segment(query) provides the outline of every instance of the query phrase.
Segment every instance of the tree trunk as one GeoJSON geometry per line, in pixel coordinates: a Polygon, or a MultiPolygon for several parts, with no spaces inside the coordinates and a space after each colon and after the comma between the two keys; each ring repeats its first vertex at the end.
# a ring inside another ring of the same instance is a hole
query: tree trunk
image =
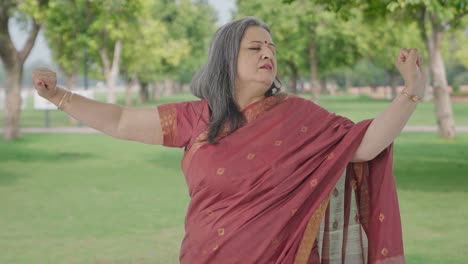
{"type": "Polygon", "coordinates": [[[31,50],[34,45],[38,33],[40,29],[40,25],[33,20],[33,26],[23,47],[20,51],[17,51],[11,39],[8,26],[10,12],[9,12],[8,1],[6,6],[1,6],[0,13],[0,57],[6,73],[5,101],[4,116],[4,136],[5,140],[11,140],[18,139],[20,135],[19,125],[21,109],[21,80],[24,62],[29,55],[31,50]]]}
{"type": "Polygon", "coordinates": [[[297,85],[298,75],[298,70],[294,62],[289,61],[287,64],[289,67],[291,71],[291,75],[289,81],[289,91],[294,94],[297,94],[297,85]]]}
{"type": "Polygon", "coordinates": [[[434,16],[430,16],[432,28],[431,36],[426,39],[426,46],[429,51],[429,65],[432,78],[432,83],[436,113],[437,122],[439,135],[445,138],[453,139],[456,135],[455,126],[450,98],[447,88],[447,82],[444,62],[443,61],[441,51],[441,47],[443,36],[443,30],[441,26],[437,24],[436,18],[434,16]]]}
{"type": "Polygon", "coordinates": [[[22,65],[14,65],[14,66],[6,70],[6,87],[4,115],[4,138],[7,140],[12,140],[20,138],[20,123],[21,105],[22,101],[21,96],[21,87],[22,65]]]}
{"type": "Polygon", "coordinates": [[[327,88],[327,80],[328,79],[324,78],[320,80],[319,79],[320,85],[320,89],[319,91],[324,93],[325,94],[329,94],[329,90],[327,88]]]}
{"type": "Polygon", "coordinates": [[[174,94],[173,91],[174,81],[170,79],[166,79],[164,82],[164,96],[169,96],[174,94]]]}
{"type": "Polygon", "coordinates": [[[126,87],[125,96],[125,106],[131,106],[133,103],[132,97],[133,85],[131,82],[128,82],[126,87]]]}
{"type": "Polygon", "coordinates": [[[421,36],[428,52],[429,65],[429,69],[431,76],[435,108],[439,135],[445,138],[455,138],[455,125],[450,98],[447,89],[447,83],[445,69],[441,53],[441,44],[443,37],[444,28],[441,24],[442,22],[434,13],[428,14],[427,10],[424,7],[420,9],[420,15],[417,21],[421,36]],[[430,31],[426,27],[426,22],[428,18],[431,26],[430,31]]]}
{"type": "Polygon", "coordinates": [[[344,86],[346,93],[351,86],[351,76],[350,76],[351,74],[349,69],[346,69],[344,74],[345,76],[344,75],[345,78],[345,83],[344,81],[345,88],[344,86]]]}
{"type": "Polygon", "coordinates": [[[133,91],[135,86],[137,85],[138,81],[137,73],[134,73],[130,79],[127,74],[127,83],[125,95],[125,106],[129,106],[133,105],[133,91]]]}
{"type": "Polygon", "coordinates": [[[143,104],[144,103],[148,102],[149,98],[149,84],[146,82],[142,82],[140,83],[139,96],[139,102],[143,104]]]}
{"type": "Polygon", "coordinates": [[[181,82],[177,81],[174,83],[174,90],[176,94],[177,92],[177,94],[182,92],[182,86],[181,82]]]}
{"type": "Polygon", "coordinates": [[[289,81],[289,89],[290,93],[295,94],[297,94],[297,88],[296,90],[297,84],[297,76],[296,78],[295,74],[291,74],[289,81]]]}
{"type": "Polygon", "coordinates": [[[314,40],[310,44],[309,48],[309,52],[310,72],[311,89],[312,93],[312,101],[318,104],[320,91],[320,87],[318,79],[318,71],[317,67],[318,63],[316,55],[316,44],[314,40]]]}
{"type": "Polygon", "coordinates": [[[122,49],[122,40],[117,40],[114,46],[114,53],[112,63],[111,63],[106,50],[104,47],[100,48],[99,51],[100,56],[103,62],[105,75],[106,79],[106,85],[108,90],[108,94],[107,103],[116,103],[116,96],[115,89],[119,72],[120,60],[122,49]]]}
{"type": "Polygon", "coordinates": [[[160,84],[157,82],[153,82],[152,87],[152,100],[154,101],[158,101],[160,98],[160,84]]]}
{"type": "Polygon", "coordinates": [[[304,84],[304,80],[301,78],[299,78],[298,81],[298,85],[300,89],[299,88],[298,93],[303,93],[305,89],[304,84]]]}

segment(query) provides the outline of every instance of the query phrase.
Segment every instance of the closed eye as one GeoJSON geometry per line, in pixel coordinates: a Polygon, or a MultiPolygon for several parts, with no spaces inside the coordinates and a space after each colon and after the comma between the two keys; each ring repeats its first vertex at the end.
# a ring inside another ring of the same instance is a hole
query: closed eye
{"type": "Polygon", "coordinates": [[[249,48],[249,50],[260,50],[260,48],[249,48]]]}

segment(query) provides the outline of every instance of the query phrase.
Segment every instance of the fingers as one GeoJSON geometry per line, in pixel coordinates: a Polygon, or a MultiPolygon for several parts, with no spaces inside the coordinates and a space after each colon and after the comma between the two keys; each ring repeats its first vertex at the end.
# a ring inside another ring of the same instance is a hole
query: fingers
{"type": "Polygon", "coordinates": [[[50,90],[54,91],[56,84],[57,80],[56,77],[56,73],[46,68],[36,68],[38,69],[34,69],[32,73],[32,77],[34,85],[38,88],[50,90]]]}
{"type": "Polygon", "coordinates": [[[398,54],[395,64],[399,65],[409,61],[410,64],[417,65],[420,69],[422,64],[422,59],[418,52],[419,51],[415,48],[401,48],[400,51],[399,56],[398,54]]]}
{"type": "Polygon", "coordinates": [[[407,59],[409,55],[410,51],[410,49],[404,48],[400,49],[400,51],[399,58],[401,62],[405,62],[407,59]]]}
{"type": "Polygon", "coordinates": [[[416,63],[419,68],[421,68],[423,64],[422,57],[419,55],[418,55],[416,63]]]}
{"type": "Polygon", "coordinates": [[[46,89],[46,90],[48,89],[48,85],[46,83],[43,78],[39,77],[35,77],[33,80],[33,82],[36,88],[39,89],[46,89]]]}
{"type": "Polygon", "coordinates": [[[34,85],[35,83],[35,86],[39,88],[40,86],[41,88],[45,85],[44,84],[42,80],[35,80],[34,85]]]}
{"type": "Polygon", "coordinates": [[[410,62],[412,64],[417,64],[417,62],[419,55],[417,49],[410,49],[408,58],[408,62],[410,62]]]}

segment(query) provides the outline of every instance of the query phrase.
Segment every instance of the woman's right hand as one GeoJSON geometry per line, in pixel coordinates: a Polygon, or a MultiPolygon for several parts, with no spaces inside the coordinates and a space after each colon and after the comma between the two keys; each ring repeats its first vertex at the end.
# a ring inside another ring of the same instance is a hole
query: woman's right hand
{"type": "Polygon", "coordinates": [[[56,87],[57,80],[56,73],[49,69],[45,68],[37,68],[39,69],[34,69],[32,73],[32,79],[35,87],[39,95],[44,98],[48,100],[49,100],[57,94],[57,85],[56,87]]]}

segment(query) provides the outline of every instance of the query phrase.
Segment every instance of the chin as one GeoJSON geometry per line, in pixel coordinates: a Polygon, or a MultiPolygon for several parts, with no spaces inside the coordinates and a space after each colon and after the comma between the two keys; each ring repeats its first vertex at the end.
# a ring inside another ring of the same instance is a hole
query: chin
{"type": "Polygon", "coordinates": [[[267,88],[266,87],[267,90],[272,86],[273,82],[272,80],[267,80],[263,82],[267,88]]]}

